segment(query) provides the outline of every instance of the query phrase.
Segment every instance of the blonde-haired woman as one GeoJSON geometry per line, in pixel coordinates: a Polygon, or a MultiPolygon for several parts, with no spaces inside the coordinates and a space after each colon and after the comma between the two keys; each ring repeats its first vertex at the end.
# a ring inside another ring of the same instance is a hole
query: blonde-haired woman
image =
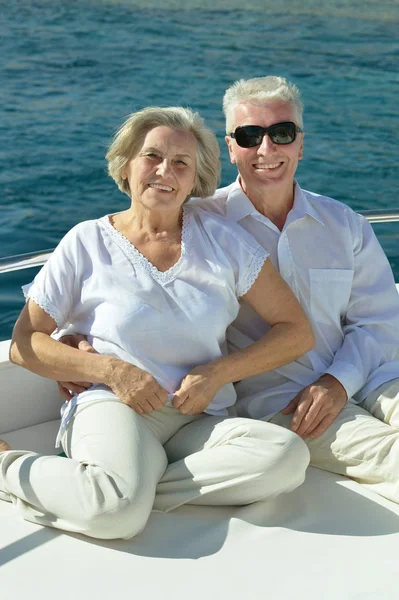
{"type": "Polygon", "coordinates": [[[153,507],[164,512],[186,503],[207,505],[246,504],[296,488],[303,480],[308,461],[307,447],[295,434],[268,423],[228,417],[228,408],[235,403],[234,381],[283,365],[312,348],[312,330],[293,294],[273,268],[264,250],[237,225],[185,203],[190,196],[212,194],[217,184],[219,171],[218,143],[196,112],[178,108],[147,108],[131,116],[119,130],[107,154],[109,171],[121,190],[131,197],[130,209],[78,225],[66,235],[26,292],[28,300],[15,326],[10,354],[13,362],[54,380],[91,382],[92,386],[73,397],[64,410],[59,437],[68,459],[7,449],[5,444],[0,452],[0,498],[13,502],[26,520],[100,538],[131,538],[143,529],[153,507]],[[226,356],[225,329],[236,317],[242,296],[271,327],[262,339],[236,354],[226,356]],[[69,323],[88,338],[97,353],[83,353],[53,339],[49,334],[69,323]]]}

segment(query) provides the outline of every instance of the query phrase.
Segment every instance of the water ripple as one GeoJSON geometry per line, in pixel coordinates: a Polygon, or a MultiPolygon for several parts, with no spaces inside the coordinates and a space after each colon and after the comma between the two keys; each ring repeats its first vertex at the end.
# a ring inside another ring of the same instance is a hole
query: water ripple
{"type": "MultiPolygon", "coordinates": [[[[270,0],[246,0],[244,10],[242,0],[149,0],[138,1],[124,0],[0,0],[0,52],[2,57],[0,174],[1,256],[52,247],[77,220],[89,219],[126,206],[127,200],[106,176],[104,156],[109,139],[122,119],[132,111],[149,104],[185,104],[200,110],[222,144],[223,184],[235,178],[235,167],[230,164],[224,145],[224,126],[221,103],[225,88],[236,78],[280,73],[299,84],[305,103],[305,157],[297,174],[302,186],[347,202],[356,209],[394,207],[397,201],[399,131],[397,125],[397,104],[399,43],[398,32],[398,2],[363,0],[335,0],[327,4],[316,0],[288,0],[283,7],[270,0]]],[[[0,297],[0,336],[7,337],[23,299],[18,286],[33,275],[29,271],[2,277],[0,297]]],[[[378,233],[399,280],[398,235],[390,225],[378,233]]]]}

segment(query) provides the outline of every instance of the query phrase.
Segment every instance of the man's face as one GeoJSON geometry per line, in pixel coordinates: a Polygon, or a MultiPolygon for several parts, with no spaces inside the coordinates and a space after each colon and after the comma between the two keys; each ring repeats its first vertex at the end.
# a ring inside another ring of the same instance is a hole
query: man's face
{"type": "MultiPolygon", "coordinates": [[[[241,185],[244,191],[250,199],[272,192],[279,194],[292,193],[293,179],[298,165],[298,161],[302,159],[303,151],[303,133],[298,133],[294,142],[287,145],[278,145],[273,143],[268,135],[264,136],[260,145],[248,148],[240,147],[235,140],[227,135],[225,139],[228,146],[231,162],[237,165],[240,177],[241,185]]],[[[237,105],[234,111],[233,132],[238,126],[255,125],[267,127],[280,122],[289,121],[297,122],[291,105],[280,100],[271,100],[258,104],[248,103],[237,105]]]]}

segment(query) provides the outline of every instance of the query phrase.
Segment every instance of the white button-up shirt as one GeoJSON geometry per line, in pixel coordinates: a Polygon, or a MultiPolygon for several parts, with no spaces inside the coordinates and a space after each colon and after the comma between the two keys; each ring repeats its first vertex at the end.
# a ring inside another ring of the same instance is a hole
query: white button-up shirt
{"type": "MultiPolygon", "coordinates": [[[[240,415],[263,419],[281,410],[302,389],[327,372],[339,380],[352,400],[359,403],[370,392],[386,381],[399,377],[399,299],[390,265],[371,227],[366,219],[338,201],[303,190],[296,182],[294,204],[281,231],[267,218],[258,212],[243,191],[238,180],[228,187],[220,189],[210,198],[192,201],[207,209],[224,215],[238,223],[267,250],[273,263],[294,292],[311,321],[316,339],[315,348],[300,359],[274,371],[249,378],[236,385],[240,415]]],[[[267,326],[248,305],[243,303],[236,321],[229,328],[228,337],[232,350],[244,347],[256,340],[267,330],[267,326]]]]}

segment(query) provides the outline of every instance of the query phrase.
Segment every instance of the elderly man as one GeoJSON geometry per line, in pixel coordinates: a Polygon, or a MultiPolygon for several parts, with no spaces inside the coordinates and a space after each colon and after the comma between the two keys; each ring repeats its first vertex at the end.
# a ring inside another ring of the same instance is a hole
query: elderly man
{"type": "MultiPolygon", "coordinates": [[[[289,428],[305,439],[311,454],[311,465],[350,477],[399,504],[399,362],[397,352],[399,341],[399,297],[388,261],[367,221],[340,202],[301,189],[294,177],[304,146],[303,108],[298,89],[283,78],[270,76],[238,81],[226,91],[223,104],[226,120],[226,140],[231,162],[237,165],[238,179],[201,203],[209,210],[216,211],[239,223],[268,251],[274,264],[291,287],[311,320],[316,338],[315,349],[286,367],[245,380],[237,385],[239,415],[266,420],[289,428]]],[[[262,335],[265,326],[248,306],[242,305],[238,318],[228,332],[231,349],[243,347],[262,335]]]]}
{"type": "MultiPolygon", "coordinates": [[[[301,189],[294,177],[304,146],[303,108],[298,89],[282,77],[268,77],[237,81],[225,92],[224,109],[226,117],[226,139],[231,161],[238,166],[238,179],[229,186],[218,190],[211,198],[190,200],[241,224],[270,254],[271,260],[291,287],[311,320],[316,338],[316,348],[300,359],[275,371],[247,379],[236,385],[238,394],[237,411],[239,415],[268,421],[291,429],[307,442],[313,466],[353,478],[383,496],[399,504],[399,361],[397,355],[399,336],[399,300],[390,266],[368,222],[342,203],[301,189]]],[[[230,351],[244,347],[264,334],[265,325],[248,305],[243,304],[237,319],[229,331],[230,351]]]]}

